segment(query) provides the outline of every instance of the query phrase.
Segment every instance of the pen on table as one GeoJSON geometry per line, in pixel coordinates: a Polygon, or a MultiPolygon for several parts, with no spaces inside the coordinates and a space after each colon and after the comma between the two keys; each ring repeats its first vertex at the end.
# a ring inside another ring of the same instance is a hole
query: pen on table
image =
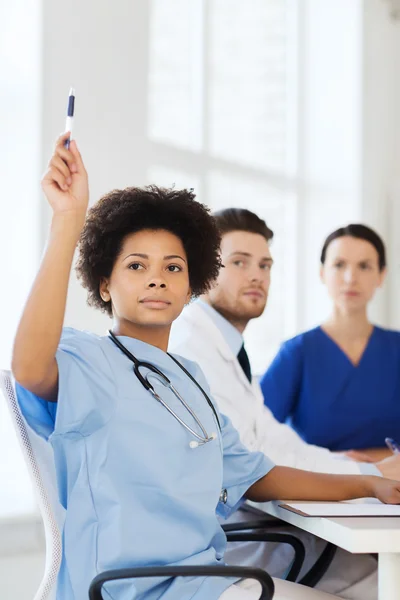
{"type": "MultiPolygon", "coordinates": [[[[74,88],[71,88],[69,93],[67,111],[66,123],[65,132],[69,131],[72,135],[73,124],[74,112],[75,96],[75,92],[74,88]]],[[[70,146],[71,136],[65,141],[65,146],[68,150],[70,146]]]]}
{"type": "Polygon", "coordinates": [[[392,452],[394,454],[400,454],[400,447],[399,445],[394,439],[390,438],[385,438],[385,442],[387,446],[392,452]]]}

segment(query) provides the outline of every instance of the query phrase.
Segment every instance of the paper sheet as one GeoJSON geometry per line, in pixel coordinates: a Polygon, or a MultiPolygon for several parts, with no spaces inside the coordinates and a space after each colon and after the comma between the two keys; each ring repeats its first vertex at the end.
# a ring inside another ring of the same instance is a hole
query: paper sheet
{"type": "Polygon", "coordinates": [[[316,516],[321,517],[400,517],[400,505],[390,505],[374,502],[368,503],[338,502],[291,502],[279,504],[280,507],[304,516],[312,517],[316,516]]]}

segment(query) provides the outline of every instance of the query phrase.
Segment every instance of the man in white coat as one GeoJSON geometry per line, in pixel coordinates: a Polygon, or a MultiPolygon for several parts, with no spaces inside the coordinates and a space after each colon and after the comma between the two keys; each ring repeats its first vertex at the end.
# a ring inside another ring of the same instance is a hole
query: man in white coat
{"type": "MultiPolygon", "coordinates": [[[[200,365],[209,383],[212,395],[220,410],[228,416],[239,432],[242,442],[252,450],[261,450],[277,464],[313,471],[346,474],[368,473],[400,480],[400,456],[391,457],[374,464],[357,463],[322,448],[306,444],[289,426],[279,423],[265,405],[258,383],[252,378],[250,365],[244,346],[242,335],[248,322],[263,313],[268,296],[272,259],[269,246],[273,233],[259,217],[245,209],[227,209],[214,214],[222,235],[221,249],[222,265],[217,284],[209,293],[187,306],[172,327],[169,350],[195,361],[200,365]]],[[[330,567],[317,588],[338,595],[349,600],[376,600],[377,594],[376,560],[368,555],[352,555],[339,548],[330,567]]],[[[246,546],[246,557],[236,549],[226,555],[231,563],[256,564],[265,568],[273,575],[281,577],[290,559],[285,547],[281,545],[272,550],[270,544],[259,545],[252,543],[246,546]]],[[[307,549],[307,568],[315,560],[325,546],[324,542],[307,533],[296,530],[295,535],[301,538],[307,549]]],[[[249,520],[248,514],[240,517],[249,520]]]]}

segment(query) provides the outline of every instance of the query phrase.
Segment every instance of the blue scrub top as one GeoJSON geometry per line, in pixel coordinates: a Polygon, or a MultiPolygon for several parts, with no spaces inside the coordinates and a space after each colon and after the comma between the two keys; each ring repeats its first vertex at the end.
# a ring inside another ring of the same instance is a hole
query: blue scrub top
{"type": "MultiPolygon", "coordinates": [[[[139,383],[133,372],[132,363],[108,338],[66,328],[63,333],[57,355],[59,371],[59,388],[58,403],[50,403],[17,386],[19,405],[29,425],[52,445],[57,473],[60,503],[67,509],[63,535],[63,560],[58,582],[57,600],[81,600],[88,597],[89,584],[94,576],[104,570],[137,566],[166,565],[222,565],[226,539],[216,516],[229,516],[238,506],[247,489],[272,469],[274,465],[261,453],[251,453],[241,443],[237,433],[226,416],[220,415],[221,434],[213,413],[200,391],[166,353],[157,348],[132,338],[121,336],[120,340],[137,358],[150,362],[164,372],[199,418],[208,433],[218,432],[217,439],[197,448],[189,448],[193,436],[139,383]],[[225,488],[229,494],[226,505],[219,501],[220,491],[225,488]]],[[[134,580],[109,584],[105,588],[104,597],[115,600],[216,600],[233,579],[192,577],[188,578],[134,580]]],[[[151,382],[160,395],[179,416],[197,432],[198,426],[176,397],[154,377],[151,382]]],[[[209,390],[200,368],[193,362],[177,357],[208,394],[209,390]]]]}
{"type": "Polygon", "coordinates": [[[325,447],[333,451],[381,447],[385,445],[385,437],[392,437],[400,442],[400,332],[374,327],[370,339],[358,366],[354,366],[342,350],[321,328],[317,327],[284,343],[271,365],[261,380],[261,386],[266,404],[280,422],[288,422],[307,443],[325,447]]]}

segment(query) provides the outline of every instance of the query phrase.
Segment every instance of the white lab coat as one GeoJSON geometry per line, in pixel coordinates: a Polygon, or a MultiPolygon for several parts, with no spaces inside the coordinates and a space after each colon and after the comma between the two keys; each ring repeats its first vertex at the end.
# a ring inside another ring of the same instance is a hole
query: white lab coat
{"type": "MultiPolygon", "coordinates": [[[[249,383],[236,357],[232,352],[217,325],[199,303],[194,302],[187,306],[172,327],[169,346],[170,351],[197,362],[203,371],[210,386],[211,394],[221,412],[228,416],[239,433],[242,441],[249,449],[263,451],[275,464],[313,471],[341,474],[361,474],[358,464],[333,453],[326,449],[307,444],[287,425],[279,423],[264,404],[261,390],[257,382],[249,383]]],[[[368,555],[352,555],[339,549],[329,570],[317,587],[325,591],[349,600],[374,600],[377,596],[376,562],[368,555]]],[[[229,544],[225,559],[232,564],[244,564],[258,566],[277,576],[281,567],[290,563],[288,546],[250,543],[230,550],[229,544]]],[[[324,542],[308,533],[296,530],[295,535],[303,540],[307,552],[304,573],[315,560],[325,546],[324,542]]],[[[248,515],[239,510],[234,520],[248,520],[248,515]]]]}
{"type": "Polygon", "coordinates": [[[289,426],[279,423],[264,404],[260,385],[255,380],[251,385],[246,377],[236,357],[232,352],[217,326],[199,303],[194,302],[184,309],[182,314],[173,325],[170,338],[169,350],[197,362],[203,371],[211,389],[211,393],[221,412],[228,416],[239,433],[242,441],[249,449],[263,451],[276,464],[317,472],[326,472],[340,474],[360,474],[360,469],[357,463],[346,459],[323,448],[307,444],[289,426]]]}

